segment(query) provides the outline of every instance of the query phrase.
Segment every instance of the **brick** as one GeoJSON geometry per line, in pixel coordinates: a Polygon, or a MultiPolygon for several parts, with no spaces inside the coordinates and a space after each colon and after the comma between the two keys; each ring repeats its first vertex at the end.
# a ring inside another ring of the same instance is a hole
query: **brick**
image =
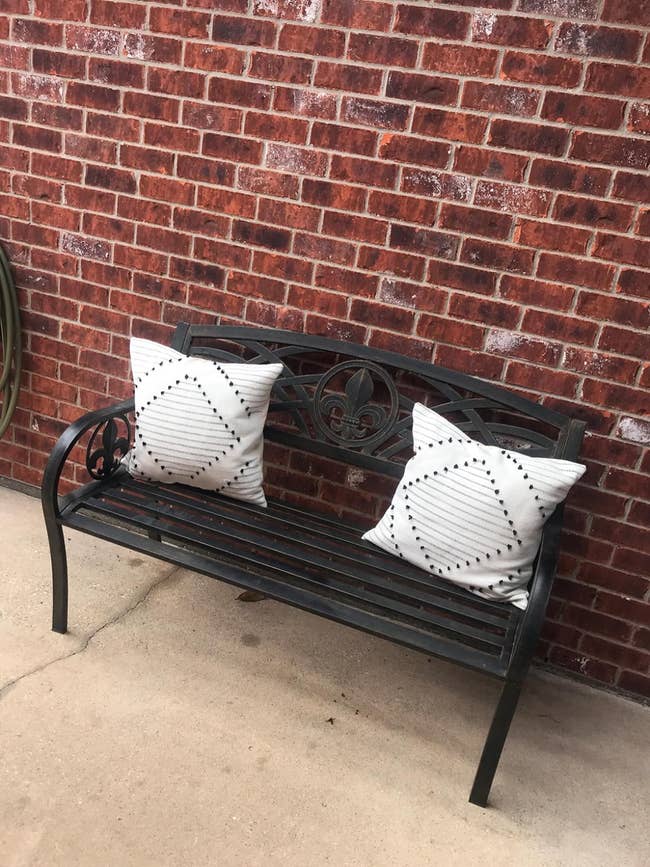
{"type": "Polygon", "coordinates": [[[214,16],[211,34],[214,42],[224,42],[245,45],[256,45],[270,47],[274,44],[276,34],[275,25],[271,22],[257,19],[239,18],[216,14],[214,16]]]}
{"type": "MultiPolygon", "coordinates": [[[[650,625],[650,605],[638,600],[626,599],[621,596],[604,592],[600,592],[596,598],[595,607],[598,611],[602,611],[611,616],[623,618],[629,622],[638,623],[644,626],[650,625]]],[[[613,559],[618,559],[624,562],[634,561],[634,571],[644,567],[642,565],[650,566],[650,556],[642,556],[632,550],[618,548],[613,559]]]]}
{"type": "Polygon", "coordinates": [[[648,582],[646,578],[639,576],[632,575],[625,571],[617,570],[605,565],[582,562],[577,573],[578,579],[592,585],[602,587],[607,590],[639,598],[643,597],[647,589],[648,582]]]}
{"type": "MultiPolygon", "coordinates": [[[[310,84],[314,62],[310,59],[286,56],[286,55],[255,52],[252,56],[251,65],[249,73],[250,77],[290,83],[305,84],[310,84]]],[[[321,86],[321,82],[315,81],[316,86],[321,86]]]]}
{"type": "Polygon", "coordinates": [[[320,212],[317,208],[269,199],[261,199],[259,204],[258,219],[263,222],[267,222],[286,227],[304,229],[310,231],[316,231],[320,220],[320,212]]]}
{"type": "Polygon", "coordinates": [[[336,263],[349,266],[354,263],[356,252],[355,246],[350,243],[321,236],[300,233],[296,233],[293,245],[293,254],[312,259],[336,263]]]}
{"type": "Polygon", "coordinates": [[[542,110],[542,117],[552,121],[566,123],[579,126],[590,126],[608,129],[618,129],[622,122],[625,105],[624,101],[607,99],[582,95],[550,92],[546,94],[542,110]]]}
{"type": "Polygon", "coordinates": [[[620,171],[616,175],[613,190],[613,197],[644,203],[650,200],[650,176],[647,174],[638,174],[620,171]]]}
{"type": "Polygon", "coordinates": [[[535,115],[540,97],[539,92],[533,89],[529,89],[497,84],[468,81],[464,86],[461,105],[465,107],[482,111],[511,114],[518,116],[527,117],[535,115]]]}
{"type": "Polygon", "coordinates": [[[149,145],[167,149],[171,151],[181,151],[198,152],[200,143],[200,135],[196,130],[177,126],[165,126],[147,123],[144,132],[144,142],[149,145]]]}
{"type": "Polygon", "coordinates": [[[465,233],[499,239],[504,239],[508,237],[512,223],[512,218],[508,215],[485,210],[463,207],[451,204],[443,204],[441,208],[438,223],[441,228],[453,229],[465,233]]]}
{"type": "Polygon", "coordinates": [[[285,283],[279,280],[274,280],[259,276],[231,271],[228,276],[228,280],[227,287],[229,291],[239,295],[264,298],[265,300],[280,303],[284,300],[285,294],[285,283]]]}
{"type": "Polygon", "coordinates": [[[55,23],[35,20],[15,18],[13,22],[11,34],[13,39],[20,42],[43,45],[62,45],[63,26],[55,23]]]}
{"type": "Polygon", "coordinates": [[[530,176],[530,182],[541,186],[594,195],[605,195],[611,176],[611,172],[607,170],[593,167],[583,167],[563,162],[538,158],[533,161],[530,176]]]}
{"type": "Polygon", "coordinates": [[[568,139],[569,134],[567,130],[529,123],[525,123],[502,119],[493,119],[490,126],[489,140],[490,144],[510,149],[531,151],[544,154],[559,156],[564,152],[568,139]]]}
{"type": "MultiPolygon", "coordinates": [[[[238,246],[229,242],[224,242],[196,237],[194,243],[194,257],[213,263],[218,262],[220,266],[242,270],[249,270],[252,254],[249,246],[238,246]]],[[[173,268],[173,276],[183,276],[173,268]]],[[[240,235],[246,234],[246,230],[241,228],[240,235]]],[[[174,264],[180,260],[173,260],[174,264]]]]}
{"type": "Polygon", "coordinates": [[[599,5],[599,0],[517,0],[516,9],[519,11],[535,13],[543,13],[556,16],[567,17],[573,17],[585,19],[596,19],[599,5]]]}
{"type": "Polygon", "coordinates": [[[210,84],[208,96],[211,101],[221,103],[230,103],[235,105],[261,109],[266,109],[270,107],[272,92],[270,86],[258,83],[232,79],[214,78],[210,84]]]}
{"type": "Polygon", "coordinates": [[[575,319],[569,316],[561,316],[553,313],[536,310],[526,310],[521,328],[526,332],[538,334],[547,338],[560,340],[572,343],[591,345],[598,330],[598,325],[592,322],[575,319]]]}
{"type": "Polygon", "coordinates": [[[392,17],[392,10],[389,4],[377,2],[370,0],[323,0],[321,15],[321,20],[325,23],[347,28],[367,30],[385,31],[389,30],[392,17]]]}
{"type": "Polygon", "coordinates": [[[485,341],[485,350],[493,354],[497,354],[506,357],[522,358],[537,364],[553,365],[558,362],[560,355],[560,345],[553,343],[546,339],[536,339],[520,334],[514,334],[511,330],[505,331],[499,331],[495,329],[489,329],[485,341]]]}
{"type": "MultiPolygon", "coordinates": [[[[368,199],[368,213],[386,217],[392,219],[429,225],[433,224],[437,211],[437,204],[432,201],[380,191],[372,191],[368,199]]],[[[364,190],[358,190],[361,194],[360,199],[362,208],[365,197],[364,190]]]]}
{"type": "Polygon", "coordinates": [[[601,92],[610,95],[616,95],[646,99],[650,99],[650,70],[649,66],[614,64],[616,63],[593,62],[588,66],[584,87],[586,91],[601,92]]]}
{"type": "Polygon", "coordinates": [[[375,154],[377,140],[377,133],[369,130],[355,129],[334,124],[320,123],[316,122],[312,128],[310,143],[315,147],[348,152],[370,156],[375,154]]]}
{"type": "Polygon", "coordinates": [[[460,260],[472,265],[510,271],[517,273],[528,274],[532,273],[534,255],[533,251],[519,249],[502,244],[497,244],[475,239],[466,239],[463,243],[460,255],[460,260]]]}
{"type": "Polygon", "coordinates": [[[377,291],[378,277],[373,274],[366,274],[360,271],[327,265],[319,264],[316,269],[315,278],[315,285],[353,296],[373,297],[377,291]]]}
{"type": "Polygon", "coordinates": [[[68,103],[108,111],[117,112],[119,107],[120,99],[120,94],[119,90],[95,85],[86,84],[79,82],[73,81],[68,84],[66,93],[68,103]]]}
{"type": "Polygon", "coordinates": [[[490,150],[464,145],[460,145],[455,148],[454,170],[480,176],[511,181],[522,181],[530,159],[524,155],[509,153],[501,153],[490,150]]]}
{"type": "Polygon", "coordinates": [[[566,22],[561,24],[554,42],[554,48],[556,52],[568,53],[582,56],[611,58],[632,61],[636,60],[641,40],[641,33],[633,31],[627,31],[622,29],[566,22]]]}
{"type": "Polygon", "coordinates": [[[482,42],[505,46],[512,46],[536,49],[544,49],[548,44],[553,28],[552,22],[544,20],[510,15],[499,16],[488,13],[479,13],[473,16],[471,32],[472,41],[482,42]]]}
{"type": "Polygon", "coordinates": [[[90,58],[89,63],[89,72],[88,76],[90,80],[118,87],[125,87],[144,88],[144,71],[142,67],[136,64],[106,59],[101,59],[90,58]]]}
{"type": "Polygon", "coordinates": [[[448,139],[458,142],[479,143],[483,141],[488,124],[488,118],[464,112],[456,112],[415,106],[412,128],[413,132],[430,137],[448,139]]]}
{"type": "Polygon", "coordinates": [[[630,24],[636,26],[641,26],[650,27],[650,10],[646,4],[640,4],[635,0],[616,0],[616,3],[611,0],[605,0],[602,16],[604,20],[624,24],[630,24]]]}
{"type": "Polygon", "coordinates": [[[449,314],[454,317],[496,326],[503,328],[515,328],[521,315],[519,306],[500,302],[490,299],[473,297],[463,294],[453,293],[450,298],[449,305],[449,314]]]}
{"type": "Polygon", "coordinates": [[[206,133],[204,137],[203,153],[209,156],[217,156],[222,159],[255,164],[259,163],[262,153],[262,144],[254,140],[213,133],[206,133]]]}
{"type": "Polygon", "coordinates": [[[433,42],[425,44],[421,65],[425,69],[451,74],[466,76],[491,77],[495,72],[499,54],[496,50],[454,43],[448,43],[433,42]]]}
{"type": "Polygon", "coordinates": [[[618,138],[595,133],[578,132],[574,134],[570,156],[577,159],[583,159],[589,162],[598,162],[621,166],[628,168],[645,170],[650,163],[650,142],[630,137],[618,138]]]}
{"type": "Polygon", "coordinates": [[[474,349],[481,348],[485,331],[483,327],[464,322],[459,322],[440,316],[425,314],[420,315],[416,330],[418,335],[437,344],[439,342],[445,343],[455,346],[462,346],[474,349]]]}
{"type": "Polygon", "coordinates": [[[131,193],[135,192],[136,188],[136,182],[134,173],[113,168],[102,167],[90,165],[86,167],[85,178],[85,183],[91,186],[95,186],[115,191],[131,193]]]}
{"type": "Polygon", "coordinates": [[[394,188],[397,178],[397,170],[395,166],[377,161],[334,155],[332,159],[330,174],[331,178],[335,180],[348,181],[365,184],[372,187],[394,188]]]}
{"type": "Polygon", "coordinates": [[[390,274],[414,280],[421,280],[424,273],[425,261],[423,257],[390,250],[383,250],[364,246],[359,250],[358,265],[363,269],[386,274],[390,274]]]}
{"type": "Polygon", "coordinates": [[[412,311],[364,299],[353,299],[350,309],[350,319],[365,323],[380,322],[382,328],[407,334],[411,331],[416,314],[412,311]]]}
{"type": "Polygon", "coordinates": [[[448,164],[451,152],[451,147],[448,143],[434,142],[423,139],[390,133],[386,133],[381,136],[378,154],[380,158],[397,162],[411,163],[419,165],[444,168],[448,164]]]}
{"type": "Polygon", "coordinates": [[[263,194],[294,199],[298,198],[299,179],[291,174],[278,172],[266,171],[260,169],[241,167],[238,169],[237,184],[240,189],[263,194]]]}
{"type": "Polygon", "coordinates": [[[444,199],[451,199],[458,202],[468,202],[472,196],[472,179],[462,175],[452,175],[441,172],[427,172],[420,169],[404,169],[402,176],[402,190],[406,193],[413,193],[417,195],[428,196],[444,199]]]}
{"type": "Polygon", "coordinates": [[[312,149],[295,147],[281,144],[268,143],[266,150],[265,164],[268,168],[286,171],[291,173],[318,176],[323,176],[327,173],[328,163],[327,154],[312,149]]]}
{"type": "Polygon", "coordinates": [[[623,355],[628,355],[641,359],[647,357],[647,335],[643,335],[631,330],[616,327],[607,324],[602,331],[598,343],[598,348],[607,351],[617,352],[623,355]]]}
{"type": "Polygon", "coordinates": [[[394,223],[391,227],[389,245],[395,248],[408,250],[413,252],[444,259],[454,259],[458,250],[460,239],[455,235],[394,223]]]}
{"type": "MultiPolygon", "coordinates": [[[[246,53],[230,46],[216,45],[197,42],[186,42],[184,46],[184,66],[196,69],[214,72],[222,72],[234,75],[242,75],[246,59],[246,53]]],[[[260,55],[263,57],[268,55],[260,55]]]]}
{"type": "Polygon", "coordinates": [[[175,9],[164,7],[153,7],[150,11],[150,26],[153,31],[189,38],[207,38],[210,21],[210,15],[206,12],[175,9]]]}
{"type": "Polygon", "coordinates": [[[33,53],[33,66],[34,72],[55,75],[62,78],[84,78],[87,61],[86,57],[69,52],[63,52],[34,48],[33,53]]]}
{"type": "Polygon", "coordinates": [[[306,144],[308,135],[308,124],[307,120],[270,116],[265,112],[247,112],[244,128],[244,134],[260,138],[297,144],[306,144]]]}
{"type": "Polygon", "coordinates": [[[146,35],[141,33],[133,33],[125,35],[123,53],[127,57],[161,63],[170,63],[179,64],[181,59],[183,43],[178,39],[146,35]]]}
{"type": "Polygon", "coordinates": [[[94,24],[128,28],[141,28],[146,18],[146,11],[139,3],[131,2],[113,2],[113,0],[93,0],[90,12],[90,22],[94,24]]]}
{"type": "Polygon", "coordinates": [[[477,185],[474,200],[475,204],[498,209],[533,216],[546,216],[551,200],[550,194],[543,190],[537,190],[521,186],[515,186],[490,182],[479,181],[477,185]]]}
{"type": "Polygon", "coordinates": [[[28,104],[25,100],[10,97],[0,96],[0,117],[16,120],[27,120],[28,114],[28,104]]]}
{"type": "Polygon", "coordinates": [[[346,296],[300,286],[291,286],[288,292],[287,303],[302,310],[312,310],[327,316],[345,319],[347,310],[347,300],[346,296]]]}
{"type": "Polygon", "coordinates": [[[608,290],[613,280],[614,270],[612,266],[590,260],[574,259],[567,257],[544,253],[539,260],[537,270],[537,275],[548,279],[596,289],[608,290]]]}
{"type": "Polygon", "coordinates": [[[314,117],[326,119],[332,119],[336,117],[337,109],[336,96],[323,91],[310,91],[302,89],[276,88],[273,108],[278,111],[290,113],[308,117],[314,117]]]}
{"type": "Polygon", "coordinates": [[[620,676],[618,682],[618,686],[622,689],[638,695],[650,696],[650,677],[645,677],[634,672],[627,671],[623,671],[620,676]]]}
{"type": "Polygon", "coordinates": [[[286,51],[317,56],[326,56],[339,57],[343,55],[345,47],[345,35],[342,31],[320,27],[310,27],[288,24],[283,26],[280,32],[278,44],[279,51],[286,51]]]}
{"type": "Polygon", "coordinates": [[[120,149],[120,164],[126,168],[131,168],[164,174],[169,174],[173,171],[174,161],[174,155],[150,148],[136,147],[129,145],[123,145],[120,149]]]}
{"type": "Polygon", "coordinates": [[[275,250],[286,251],[289,249],[290,241],[290,233],[285,230],[265,225],[257,225],[246,221],[238,220],[233,223],[233,239],[236,240],[275,250]]]}
{"type": "Polygon", "coordinates": [[[623,237],[609,234],[599,233],[596,238],[596,242],[594,246],[593,255],[599,258],[645,267],[650,260],[650,241],[623,237]]]}
{"type": "Polygon", "coordinates": [[[389,224],[384,221],[366,218],[355,215],[342,214],[336,211],[325,211],[323,219],[322,229],[323,233],[346,239],[358,240],[381,245],[385,241],[389,224]]]}
{"type": "Polygon", "coordinates": [[[161,176],[146,176],[142,175],[140,178],[139,189],[140,194],[146,197],[166,202],[174,202],[181,204],[189,205],[193,204],[195,188],[193,184],[160,177],[161,176]]]}
{"type": "Polygon", "coordinates": [[[392,98],[427,103],[450,105],[456,104],[459,90],[459,83],[454,79],[437,76],[429,76],[400,71],[391,71],[388,76],[386,88],[386,95],[392,98]]]}
{"type": "Polygon", "coordinates": [[[502,77],[514,81],[547,85],[554,85],[568,88],[575,87],[580,80],[582,65],[579,61],[572,60],[562,57],[555,57],[551,55],[533,54],[527,54],[516,52],[506,52],[502,61],[501,72],[502,77]]]}
{"type": "Polygon", "coordinates": [[[630,227],[635,212],[631,207],[597,199],[577,197],[566,195],[558,195],[553,213],[554,218],[560,221],[577,223],[599,228],[609,228],[619,231],[624,231],[630,227]]]}
{"type": "Polygon", "coordinates": [[[587,230],[529,220],[521,219],[516,227],[513,240],[521,245],[561,252],[565,252],[577,254],[586,252],[587,245],[591,237],[591,232],[587,230]]]}
{"type": "Polygon", "coordinates": [[[367,342],[369,346],[375,347],[378,349],[394,352],[429,361],[431,357],[431,345],[428,341],[416,339],[399,334],[395,334],[381,330],[372,329],[367,342]]]}
{"type": "Polygon", "coordinates": [[[352,33],[350,36],[347,56],[350,60],[386,66],[411,68],[415,67],[418,54],[418,41],[392,37],[377,36],[366,34],[360,34],[352,33]]]}
{"type": "Polygon", "coordinates": [[[100,136],[107,138],[134,142],[140,139],[141,122],[135,118],[121,118],[106,114],[87,113],[86,122],[86,131],[89,135],[100,136]]]}
{"type": "Polygon", "coordinates": [[[314,86],[319,87],[340,90],[356,93],[371,94],[379,94],[381,89],[383,76],[381,70],[365,68],[355,65],[351,65],[321,61],[318,65],[314,79],[314,86]]]}
{"type": "Polygon", "coordinates": [[[120,55],[121,35],[118,31],[68,24],[65,33],[65,41],[67,48],[95,54],[112,55],[120,55]]]}
{"type": "Polygon", "coordinates": [[[609,383],[589,379],[584,382],[582,389],[583,398],[590,403],[614,409],[619,409],[641,415],[648,412],[648,396],[645,390],[630,388],[617,384],[609,383]]]}
{"type": "Polygon", "coordinates": [[[411,5],[399,4],[397,8],[397,16],[394,28],[399,32],[410,35],[419,35],[429,38],[438,37],[461,40],[466,36],[469,28],[470,16],[466,13],[434,8],[415,7],[411,5]]]}

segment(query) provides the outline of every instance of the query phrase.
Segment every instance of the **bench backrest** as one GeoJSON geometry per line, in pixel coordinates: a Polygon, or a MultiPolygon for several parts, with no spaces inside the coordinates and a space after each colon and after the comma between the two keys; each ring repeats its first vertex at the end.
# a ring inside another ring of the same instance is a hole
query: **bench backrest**
{"type": "Polygon", "coordinates": [[[239,326],[210,326],[179,324],[172,345],[180,352],[234,362],[265,363],[282,362],[284,369],[274,388],[265,435],[271,440],[385,474],[400,478],[405,461],[412,455],[411,416],[413,404],[418,401],[436,409],[472,437],[485,443],[522,451],[532,455],[576,459],[585,424],[484,380],[394,353],[342,341],[274,329],[239,326]]]}

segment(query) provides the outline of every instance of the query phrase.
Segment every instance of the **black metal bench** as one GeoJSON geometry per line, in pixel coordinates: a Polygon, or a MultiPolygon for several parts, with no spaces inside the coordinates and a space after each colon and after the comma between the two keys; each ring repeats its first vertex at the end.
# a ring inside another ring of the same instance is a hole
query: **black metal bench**
{"type": "MultiPolygon", "coordinates": [[[[49,458],[43,481],[42,499],[51,552],[53,579],[53,630],[67,632],[68,581],[63,527],[69,527],[234,584],[415,649],[491,675],[504,683],[471,791],[470,801],[485,807],[500,755],[541,629],[555,571],[562,510],[559,506],[546,526],[525,613],[508,604],[487,601],[425,573],[361,540],[361,532],[345,521],[271,498],[267,510],[193,488],[135,481],[119,462],[130,446],[133,399],[85,415],[64,431],[49,458]],[[91,480],[62,498],[57,495],[62,471],[75,446],[88,440],[84,461],[91,480]]],[[[176,330],[172,346],[182,352],[230,361],[282,362],[285,370],[275,385],[265,435],[268,440],[398,479],[411,452],[411,412],[414,401],[426,402],[484,443],[525,450],[528,454],[576,459],[585,425],[488,382],[396,354],[323,338],[270,329],[179,325],[176,330]]]]}

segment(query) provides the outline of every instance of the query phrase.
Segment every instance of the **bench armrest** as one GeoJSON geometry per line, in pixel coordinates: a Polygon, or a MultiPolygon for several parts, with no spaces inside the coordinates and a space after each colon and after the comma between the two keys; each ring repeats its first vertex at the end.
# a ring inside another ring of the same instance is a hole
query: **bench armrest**
{"type": "Polygon", "coordinates": [[[61,434],[48,459],[44,473],[41,492],[43,508],[47,516],[56,520],[60,515],[60,509],[58,491],[60,477],[67,458],[76,444],[88,430],[93,430],[86,452],[86,466],[91,477],[96,482],[100,482],[112,476],[120,467],[120,459],[127,453],[131,446],[131,425],[127,415],[134,410],[134,400],[131,398],[120,403],[87,413],[75,421],[61,434]],[[124,425],[127,436],[119,436],[116,421],[124,425]]]}
{"type": "Polygon", "coordinates": [[[564,504],[559,504],[545,526],[533,576],[530,583],[528,604],[523,616],[519,623],[509,670],[509,678],[519,680],[523,678],[534,654],[542,628],[556,570],[564,504]]]}

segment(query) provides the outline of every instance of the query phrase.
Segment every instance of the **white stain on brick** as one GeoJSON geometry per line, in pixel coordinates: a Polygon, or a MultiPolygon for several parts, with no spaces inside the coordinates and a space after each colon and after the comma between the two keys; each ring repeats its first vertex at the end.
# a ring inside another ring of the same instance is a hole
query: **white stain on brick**
{"type": "Polygon", "coordinates": [[[346,485],[355,489],[359,488],[365,481],[366,477],[364,472],[360,468],[354,467],[348,467],[346,474],[346,485]]]}
{"type": "Polygon", "coordinates": [[[265,162],[266,167],[276,169],[280,169],[297,174],[302,174],[305,170],[305,156],[299,149],[273,144],[268,144],[265,162]]]}
{"type": "Polygon", "coordinates": [[[450,178],[450,189],[455,198],[464,201],[470,201],[472,190],[472,183],[470,177],[458,175],[450,178]]]}
{"type": "Polygon", "coordinates": [[[489,332],[486,342],[486,350],[501,353],[506,355],[515,350],[527,342],[526,338],[519,334],[507,331],[493,330],[489,332]]]}
{"type": "Polygon", "coordinates": [[[64,84],[61,80],[45,75],[20,73],[15,76],[14,83],[14,90],[17,94],[28,97],[58,102],[62,102],[64,93],[64,84]]]}
{"type": "Polygon", "coordinates": [[[124,49],[124,54],[135,59],[146,60],[150,59],[153,53],[153,46],[150,38],[139,34],[129,34],[126,41],[124,49]]]}
{"type": "Polygon", "coordinates": [[[394,304],[402,306],[414,307],[416,302],[417,296],[415,292],[409,298],[399,291],[394,280],[390,278],[384,277],[381,282],[379,296],[380,300],[390,304],[394,304]]]}
{"type": "Polygon", "coordinates": [[[322,3],[322,0],[255,0],[253,12],[259,14],[261,13],[276,17],[289,17],[295,20],[313,23],[319,15],[322,3]]]}
{"type": "Polygon", "coordinates": [[[100,54],[114,55],[119,53],[122,36],[119,31],[105,30],[96,30],[88,28],[83,30],[83,36],[80,34],[78,39],[74,39],[71,47],[100,54]]]}
{"type": "Polygon", "coordinates": [[[475,38],[489,38],[493,31],[497,18],[494,13],[487,13],[479,12],[474,15],[472,23],[472,33],[475,38]]]}
{"type": "Polygon", "coordinates": [[[650,445],[650,421],[628,417],[622,417],[617,427],[616,432],[617,437],[627,439],[645,445],[650,445]]]}
{"type": "Polygon", "coordinates": [[[84,258],[89,258],[104,261],[108,261],[110,257],[110,250],[108,244],[92,239],[68,233],[64,233],[61,238],[61,249],[66,252],[84,258]]]}

